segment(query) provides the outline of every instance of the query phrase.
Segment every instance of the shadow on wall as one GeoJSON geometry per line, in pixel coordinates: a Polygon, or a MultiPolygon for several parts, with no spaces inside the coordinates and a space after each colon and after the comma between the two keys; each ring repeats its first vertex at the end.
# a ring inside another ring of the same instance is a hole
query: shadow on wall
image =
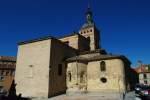
{"type": "Polygon", "coordinates": [[[4,95],[0,94],[0,100],[32,100],[28,98],[23,98],[21,94],[17,95],[16,94],[16,85],[14,79],[11,86],[11,87],[9,91],[8,95],[4,95]]]}

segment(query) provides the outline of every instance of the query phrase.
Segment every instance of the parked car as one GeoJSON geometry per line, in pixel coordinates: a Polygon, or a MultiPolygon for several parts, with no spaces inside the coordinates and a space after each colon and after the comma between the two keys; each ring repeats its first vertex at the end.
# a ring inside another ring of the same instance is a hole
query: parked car
{"type": "Polygon", "coordinates": [[[140,92],[143,86],[142,84],[136,84],[135,87],[135,94],[139,95],[140,92]]]}
{"type": "Polygon", "coordinates": [[[144,100],[150,100],[150,86],[146,85],[137,85],[135,88],[135,92],[136,96],[143,98],[141,99],[144,100]]]}
{"type": "Polygon", "coordinates": [[[140,93],[139,93],[141,97],[149,100],[150,100],[150,90],[150,86],[145,86],[143,87],[142,88],[140,93]],[[149,98],[149,99],[148,99],[148,98],[149,98]]]}

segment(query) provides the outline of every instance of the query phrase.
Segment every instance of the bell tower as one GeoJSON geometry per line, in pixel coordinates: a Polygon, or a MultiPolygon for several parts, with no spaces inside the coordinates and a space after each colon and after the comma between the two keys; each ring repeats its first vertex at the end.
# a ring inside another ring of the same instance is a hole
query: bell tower
{"type": "Polygon", "coordinates": [[[85,24],[83,25],[79,31],[79,34],[85,37],[86,38],[88,38],[90,42],[89,43],[90,50],[95,50],[100,48],[99,42],[100,40],[99,33],[100,33],[98,29],[97,29],[93,20],[93,14],[90,6],[89,4],[85,14],[86,20],[85,24]]]}

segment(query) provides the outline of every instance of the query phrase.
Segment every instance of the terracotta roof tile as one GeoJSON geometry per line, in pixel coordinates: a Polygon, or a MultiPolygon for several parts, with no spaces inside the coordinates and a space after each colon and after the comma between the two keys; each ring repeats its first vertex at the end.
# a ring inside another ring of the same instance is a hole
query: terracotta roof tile
{"type": "Polygon", "coordinates": [[[0,56],[0,61],[16,61],[16,57],[4,56],[0,56]]]}

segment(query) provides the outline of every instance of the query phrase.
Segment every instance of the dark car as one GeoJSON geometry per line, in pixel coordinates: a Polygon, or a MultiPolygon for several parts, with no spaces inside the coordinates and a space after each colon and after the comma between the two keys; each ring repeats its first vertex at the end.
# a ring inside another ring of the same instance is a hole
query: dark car
{"type": "Polygon", "coordinates": [[[150,86],[144,85],[137,85],[139,86],[135,87],[135,92],[136,96],[140,97],[141,98],[143,99],[141,100],[150,100],[150,86]]]}
{"type": "Polygon", "coordinates": [[[139,95],[139,92],[140,94],[142,87],[145,85],[141,84],[136,84],[135,87],[135,94],[138,95],[139,95]]]}

